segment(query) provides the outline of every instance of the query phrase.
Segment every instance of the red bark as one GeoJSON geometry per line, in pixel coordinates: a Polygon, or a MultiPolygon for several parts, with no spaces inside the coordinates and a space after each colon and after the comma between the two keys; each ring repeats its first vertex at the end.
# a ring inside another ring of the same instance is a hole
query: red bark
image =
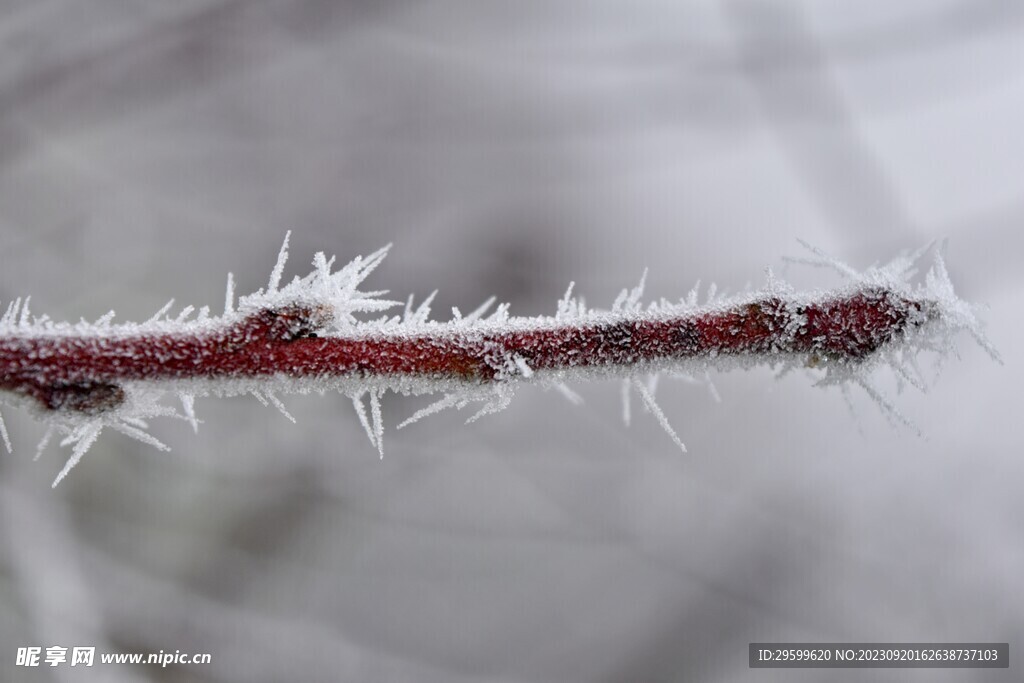
{"type": "Polygon", "coordinates": [[[867,289],[845,297],[800,305],[774,296],[725,310],[661,318],[637,317],[608,322],[552,322],[550,327],[486,332],[455,329],[434,334],[318,337],[316,332],[329,322],[330,311],[305,305],[262,311],[222,330],[199,334],[57,336],[47,334],[0,337],[0,388],[34,398],[46,409],[98,413],[121,404],[125,394],[119,383],[131,380],[253,378],[281,375],[300,377],[399,375],[484,382],[501,381],[510,356],[518,356],[533,370],[628,366],[640,363],[722,355],[806,354],[809,361],[859,362],[921,320],[922,304],[882,289],[867,289]]]}

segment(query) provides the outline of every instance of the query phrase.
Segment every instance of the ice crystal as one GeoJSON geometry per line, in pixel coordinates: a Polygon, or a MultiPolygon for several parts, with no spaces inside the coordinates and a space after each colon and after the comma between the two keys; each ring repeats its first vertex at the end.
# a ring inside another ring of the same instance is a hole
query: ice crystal
{"type": "MultiPolygon", "coordinates": [[[[386,314],[401,303],[383,298],[387,291],[364,291],[360,286],[384,259],[391,245],[335,269],[335,259],[316,253],[311,273],[282,285],[289,240],[286,236],[265,288],[236,300],[233,275],[228,275],[223,316],[189,306],[173,314],[173,299],[146,322],[113,324],[113,311],[92,322],[58,323],[30,314],[29,299],[11,301],[0,322],[0,397],[7,403],[25,405],[50,426],[39,447],[40,454],[55,431],[72,451],[54,486],[73,468],[107,427],[159,449],[168,448],[147,432],[146,419],[175,416],[198,430],[195,397],[249,394],[294,421],[278,394],[336,391],[348,396],[372,446],[383,456],[382,396],[387,392],[442,395],[398,425],[399,429],[444,409],[479,406],[467,421],[505,409],[522,383],[554,389],[576,404],[582,400],[566,383],[593,377],[622,377],[623,420],[629,425],[633,391],[681,450],[687,450],[654,398],[659,375],[665,374],[704,384],[718,401],[709,371],[768,365],[781,374],[808,367],[820,375],[817,385],[860,386],[892,421],[912,425],[873,381],[878,367],[889,367],[899,383],[923,389],[926,385],[915,359],[921,351],[950,355],[956,334],[965,330],[997,361],[999,356],[983,334],[976,308],[955,296],[940,248],[924,278],[916,278],[918,265],[929,248],[901,255],[888,264],[860,271],[810,246],[806,257],[791,260],[836,271],[846,283],[834,291],[799,293],[769,272],[764,288],[727,298],[708,286],[702,305],[699,282],[681,301],[642,303],[646,270],[637,285],[623,290],[608,310],[588,308],[571,283],[550,317],[509,317],[508,306],[489,298],[468,315],[454,309],[448,323],[429,319],[435,291],[416,306],[410,295],[400,316],[386,314]],[[164,401],[176,397],[180,411],[164,401]]],[[[0,436],[10,450],[7,428],[0,417],[0,436]]]]}

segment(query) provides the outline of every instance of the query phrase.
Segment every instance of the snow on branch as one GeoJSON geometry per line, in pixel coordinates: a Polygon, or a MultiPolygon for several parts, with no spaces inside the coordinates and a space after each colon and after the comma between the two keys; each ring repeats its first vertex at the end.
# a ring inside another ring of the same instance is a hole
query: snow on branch
{"type": "MultiPolygon", "coordinates": [[[[696,288],[680,301],[642,304],[643,283],[622,292],[609,310],[590,309],[568,289],[552,317],[510,317],[505,303],[490,311],[493,297],[472,313],[444,322],[429,320],[431,296],[415,307],[410,296],[401,315],[386,314],[400,303],[383,298],[385,291],[363,291],[360,286],[385,257],[390,246],[336,269],[334,259],[316,253],[311,274],[280,286],[289,246],[287,236],[266,288],[235,301],[233,277],[229,275],[223,315],[188,306],[172,317],[172,300],[145,323],[112,324],[113,312],[92,323],[58,323],[30,315],[28,299],[12,301],[0,321],[0,400],[26,406],[49,426],[39,453],[56,431],[73,450],[55,486],[108,427],[160,449],[168,448],[146,431],[150,417],[177,417],[197,429],[195,397],[251,394],[293,420],[278,394],[338,391],[349,396],[372,445],[383,455],[382,395],[388,391],[442,396],[400,424],[400,428],[443,409],[480,405],[469,421],[507,407],[519,385],[530,384],[556,388],[574,403],[580,400],[565,382],[590,377],[614,376],[623,379],[623,415],[628,423],[632,390],[682,450],[686,448],[655,401],[655,383],[660,373],[708,379],[708,371],[767,365],[784,372],[808,366],[821,374],[820,385],[861,386],[892,420],[911,424],[871,380],[877,366],[889,366],[899,381],[925,388],[914,358],[922,351],[950,354],[955,333],[966,330],[997,361],[999,356],[983,335],[974,308],[955,296],[940,249],[924,278],[915,284],[916,265],[927,249],[860,272],[812,248],[800,262],[832,268],[847,281],[834,291],[799,293],[770,274],[765,288],[728,299],[715,296],[713,287],[702,304],[696,288]],[[181,409],[165,401],[176,397],[181,409]]],[[[10,450],[6,428],[0,418],[0,434],[10,450]]]]}

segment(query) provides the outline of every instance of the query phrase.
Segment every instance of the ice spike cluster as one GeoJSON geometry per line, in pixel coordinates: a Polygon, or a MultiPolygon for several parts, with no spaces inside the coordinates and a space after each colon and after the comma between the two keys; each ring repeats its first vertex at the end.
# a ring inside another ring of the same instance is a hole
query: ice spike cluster
{"type": "MultiPolygon", "coordinates": [[[[440,398],[399,424],[399,428],[446,408],[480,405],[469,421],[507,407],[518,387],[528,383],[557,389],[575,403],[580,399],[566,383],[586,377],[611,376],[623,379],[623,419],[630,420],[630,396],[634,391],[682,451],[686,448],[655,401],[656,379],[664,373],[711,383],[709,371],[767,365],[783,373],[800,367],[820,373],[819,385],[861,386],[892,420],[910,424],[871,380],[878,366],[890,367],[899,381],[922,389],[926,386],[914,358],[922,351],[950,354],[955,334],[965,330],[998,361],[998,355],[983,335],[974,308],[955,295],[939,248],[925,277],[918,279],[916,265],[929,247],[860,272],[812,248],[800,262],[832,268],[844,278],[845,285],[832,291],[799,293],[770,274],[765,288],[729,298],[717,296],[712,286],[701,303],[696,287],[681,301],[642,304],[643,283],[623,291],[608,310],[590,309],[568,289],[552,317],[510,317],[507,303],[494,307],[493,297],[467,316],[455,309],[447,323],[428,319],[433,294],[415,307],[411,296],[399,315],[387,314],[401,303],[384,299],[385,291],[364,291],[359,287],[386,256],[389,246],[335,270],[335,260],[316,253],[311,274],[281,286],[288,249],[287,236],[266,288],[236,300],[229,274],[223,315],[188,306],[172,316],[171,301],[144,323],[114,324],[112,311],[95,322],[59,323],[30,314],[28,299],[12,301],[0,321],[0,400],[26,406],[48,426],[36,458],[56,433],[72,451],[54,486],[74,467],[106,427],[160,449],[168,448],[146,431],[148,418],[179,417],[197,429],[195,397],[250,394],[294,421],[279,398],[279,394],[338,391],[349,397],[372,445],[383,455],[382,395],[388,390],[406,394],[440,394],[440,398]]],[[[10,440],[0,417],[0,434],[10,450],[10,440]]]]}

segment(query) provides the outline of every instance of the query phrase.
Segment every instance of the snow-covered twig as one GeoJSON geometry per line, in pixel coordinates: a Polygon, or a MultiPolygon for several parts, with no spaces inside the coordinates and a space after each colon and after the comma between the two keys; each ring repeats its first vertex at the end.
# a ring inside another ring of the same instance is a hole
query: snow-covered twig
{"type": "Polygon", "coordinates": [[[764,289],[727,300],[710,295],[702,305],[696,289],[680,302],[659,301],[642,307],[643,282],[618,296],[610,310],[590,310],[568,290],[553,317],[513,318],[504,304],[486,316],[493,298],[471,314],[445,322],[429,321],[431,297],[415,308],[410,297],[403,315],[362,319],[400,304],[381,298],[387,292],[358,289],[385,257],[388,247],[334,270],[334,260],[317,253],[312,273],[281,287],[288,242],[286,237],[266,289],[234,301],[233,278],[229,275],[224,314],[213,318],[206,307],[194,313],[191,306],[171,318],[171,302],[145,323],[113,325],[110,313],[94,323],[65,324],[31,316],[27,301],[13,301],[0,321],[0,389],[6,401],[25,404],[66,437],[61,443],[74,449],[54,485],[74,466],[106,426],[161,449],[167,447],[146,432],[146,418],[176,416],[196,427],[195,396],[251,394],[291,418],[277,394],[337,390],[350,396],[371,443],[383,454],[382,394],[389,390],[407,394],[440,393],[444,396],[400,425],[449,407],[484,404],[470,420],[506,407],[518,386],[525,383],[556,387],[573,400],[579,399],[564,383],[584,376],[617,376],[624,379],[624,412],[628,421],[630,386],[681,448],[685,448],[654,399],[654,380],[661,371],[706,378],[708,368],[725,369],[765,364],[781,368],[812,367],[823,372],[822,384],[860,384],[893,419],[908,422],[871,382],[870,373],[879,363],[891,366],[900,380],[922,386],[913,358],[921,349],[949,353],[953,334],[965,329],[996,359],[996,352],[984,337],[973,308],[955,296],[939,249],[923,283],[910,283],[923,250],[861,273],[811,248],[810,264],[835,268],[848,282],[836,291],[799,294],[772,276],[764,289]],[[181,411],[162,402],[168,394],[179,397],[181,411]],[[369,417],[363,398],[369,396],[369,417]]]}

